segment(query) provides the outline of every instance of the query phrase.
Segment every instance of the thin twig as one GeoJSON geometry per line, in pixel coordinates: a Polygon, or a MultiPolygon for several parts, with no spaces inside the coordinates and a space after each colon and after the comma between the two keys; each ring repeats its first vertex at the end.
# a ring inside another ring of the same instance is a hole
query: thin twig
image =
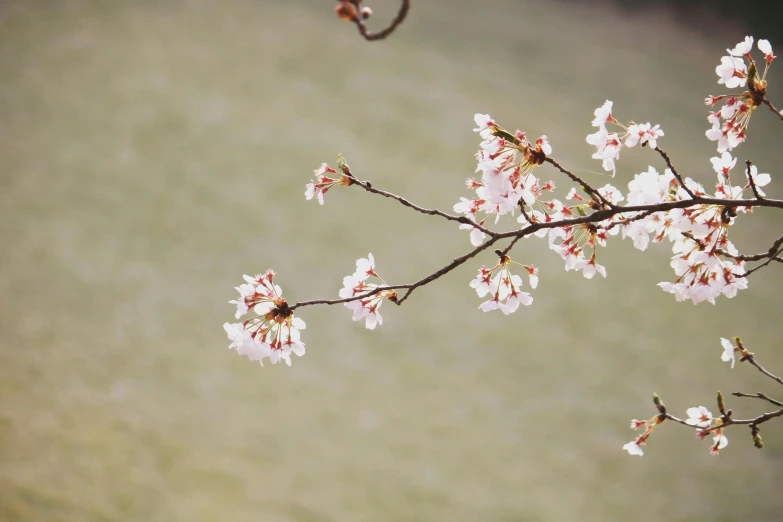
{"type": "Polygon", "coordinates": [[[685,183],[684,179],[682,177],[677,171],[673,165],[668,154],[664,150],[657,146],[654,150],[655,150],[660,154],[665,161],[669,169],[675,177],[679,183],[689,196],[693,199],[697,197],[685,183]]]}
{"type": "Polygon", "coordinates": [[[775,113],[782,121],[783,119],[783,113],[782,113],[776,109],[770,101],[765,98],[762,102],[769,107],[771,111],[775,113]]]}
{"type": "Polygon", "coordinates": [[[607,200],[605,197],[574,173],[564,167],[558,162],[550,157],[546,157],[545,161],[551,164],[574,181],[582,186],[583,190],[588,193],[591,197],[596,198],[605,206],[611,208],[616,208],[616,205],[607,200]]]}
{"type": "Polygon", "coordinates": [[[758,190],[756,186],[755,181],[751,175],[751,171],[752,163],[749,159],[746,162],[746,175],[750,186],[755,197],[760,200],[763,199],[758,190]]]}
{"type": "Polygon", "coordinates": [[[773,261],[777,261],[783,263],[783,259],[777,256],[783,253],[783,248],[773,255],[765,262],[749,270],[741,276],[746,277],[769,264],[773,261]]]}
{"type": "Polygon", "coordinates": [[[396,30],[396,29],[405,19],[410,8],[410,0],[402,0],[399,10],[397,14],[388,27],[378,32],[372,32],[368,30],[363,20],[359,16],[354,20],[361,35],[366,41],[376,41],[384,39],[396,30]]]}
{"type": "Polygon", "coordinates": [[[444,218],[453,221],[463,224],[468,224],[488,235],[492,237],[498,234],[476,223],[464,216],[455,216],[436,209],[428,209],[417,205],[402,197],[392,193],[373,187],[371,183],[359,180],[351,174],[351,176],[355,181],[354,185],[358,185],[366,191],[396,200],[405,206],[424,214],[431,215],[436,215],[444,218]]]}
{"type": "Polygon", "coordinates": [[[769,397],[766,395],[761,393],[751,394],[744,393],[740,392],[734,392],[731,394],[737,397],[750,398],[755,398],[767,401],[779,407],[783,407],[783,402],[778,401],[769,397]]]}
{"type": "Polygon", "coordinates": [[[767,252],[751,255],[733,255],[721,250],[720,252],[721,254],[731,258],[743,261],[756,261],[770,258],[775,256],[777,251],[783,246],[783,235],[775,241],[767,252]]]}
{"type": "MultiPolygon", "coordinates": [[[[755,367],[762,373],[773,380],[782,385],[783,385],[783,378],[780,377],[768,371],[755,360],[755,355],[751,352],[746,352],[747,354],[742,357],[739,361],[747,361],[755,367]]],[[[742,348],[742,346],[739,347],[742,348]]]]}

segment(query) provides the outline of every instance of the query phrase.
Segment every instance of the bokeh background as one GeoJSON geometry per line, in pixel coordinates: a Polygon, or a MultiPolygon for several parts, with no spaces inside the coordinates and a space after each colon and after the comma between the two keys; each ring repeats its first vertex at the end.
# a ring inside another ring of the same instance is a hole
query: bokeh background
{"type": "MultiPolygon", "coordinates": [[[[689,16],[664,3],[642,8],[608,2],[415,1],[408,21],[387,41],[369,44],[333,15],[333,3],[313,0],[2,1],[0,10],[0,521],[162,521],[637,520],[778,520],[783,506],[783,433],[778,422],[764,425],[766,449],[757,451],[744,427],[729,430],[730,444],[718,459],[684,427],[666,424],[653,435],[644,458],[630,457],[619,448],[634,437],[628,420],[653,416],[651,393],[657,391],[677,415],[696,404],[714,408],[714,391],[776,391],[753,368],[721,363],[719,338],[740,334],[769,367],[780,369],[781,272],[773,267],[753,277],[748,291],[715,306],[678,303],[654,285],[671,277],[668,246],[658,245],[643,254],[618,238],[602,256],[610,278],[590,281],[562,270],[562,261],[540,240],[524,241],[514,256],[542,267],[534,305],[508,317],[477,312],[480,301],[467,284],[480,264],[494,262],[491,252],[414,294],[402,307],[384,306],[385,325],[369,332],[342,307],[305,308],[307,355],[292,366],[259,366],[229,351],[221,324],[233,318],[234,287],[245,274],[274,267],[289,300],[334,296],[357,259],[372,251],[387,281],[412,282],[470,248],[466,234],[452,225],[359,191],[334,190],[323,208],[302,196],[313,169],[343,152],[359,176],[425,205],[448,210],[466,191],[462,182],[474,171],[473,113],[488,112],[507,127],[550,136],[557,158],[593,183],[625,186],[633,174],[662,161],[646,149],[625,150],[615,181],[604,175],[585,141],[594,109],[609,97],[619,119],[659,122],[667,134],[661,142],[682,171],[710,186],[714,181],[703,97],[721,92],[713,71],[725,49],[753,31],[727,7],[689,16]]],[[[780,122],[763,109],[751,121],[750,140],[737,151],[774,175],[770,194],[780,196],[780,122]]],[[[780,232],[780,217],[770,210],[741,218],[734,240],[747,252],[763,251],[780,232]]],[[[731,398],[728,404],[744,417],[762,413],[765,405],[731,398]]],[[[775,62],[770,76],[771,97],[783,106],[782,71],[775,62]]],[[[397,9],[394,1],[373,3],[379,27],[397,9]]],[[[564,189],[570,185],[555,172],[540,170],[564,189]]]]}

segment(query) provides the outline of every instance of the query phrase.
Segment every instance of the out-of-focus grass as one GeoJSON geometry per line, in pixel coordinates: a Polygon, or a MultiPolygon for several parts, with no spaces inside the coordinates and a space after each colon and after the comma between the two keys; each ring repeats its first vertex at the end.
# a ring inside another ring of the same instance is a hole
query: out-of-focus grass
{"type": "MultiPolygon", "coordinates": [[[[265,520],[694,520],[775,520],[779,513],[783,438],[774,423],[764,430],[767,448],[758,452],[743,429],[731,430],[729,447],[716,459],[682,427],[665,426],[656,432],[643,459],[627,457],[619,448],[633,437],[628,420],[653,414],[650,393],[657,390],[676,414],[695,404],[711,405],[715,390],[774,391],[757,373],[742,365],[733,371],[719,361],[718,337],[740,334],[768,365],[781,369],[779,275],[773,268],[755,276],[748,291],[716,306],[677,304],[654,285],[670,277],[665,245],[642,254],[616,238],[603,259],[610,279],[589,281],[563,272],[560,260],[540,241],[525,241],[514,255],[543,267],[535,304],[508,318],[475,311],[480,301],[466,284],[491,253],[416,294],[400,309],[385,305],[385,326],[369,333],[341,307],[304,309],[308,355],[290,367],[260,367],[227,351],[221,324],[233,315],[228,301],[242,274],[274,267],[290,300],[334,295],[357,257],[374,252],[382,275],[390,281],[412,281],[469,248],[466,234],[358,191],[334,190],[323,208],[301,197],[311,169],[343,151],[359,175],[429,206],[448,209],[465,191],[461,182],[474,171],[472,113],[489,112],[505,125],[551,136],[557,158],[594,182],[624,186],[633,173],[662,162],[646,149],[625,150],[616,180],[602,176],[584,141],[594,107],[613,98],[617,118],[660,123],[667,133],[662,143],[683,171],[711,186],[713,145],[704,138],[704,95],[719,92],[712,70],[729,42],[691,34],[666,13],[622,20],[613,10],[551,3],[418,1],[405,25],[386,43],[366,44],[321,1],[25,2],[18,0],[0,6],[0,241],[0,520],[265,520]]],[[[737,151],[774,175],[781,124],[760,111],[751,124],[751,141],[737,151]]],[[[738,243],[752,252],[779,233],[772,211],[745,220],[738,243]]],[[[729,401],[744,416],[763,411],[764,405],[729,401]]]]}

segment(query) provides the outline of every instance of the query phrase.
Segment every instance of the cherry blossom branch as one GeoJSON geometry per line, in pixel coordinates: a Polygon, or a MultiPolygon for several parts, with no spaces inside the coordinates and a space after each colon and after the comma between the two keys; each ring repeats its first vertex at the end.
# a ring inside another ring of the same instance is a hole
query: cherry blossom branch
{"type": "MultiPolygon", "coordinates": [[[[656,393],[652,396],[659,415],[647,421],[632,420],[631,428],[645,427],[644,433],[623,447],[633,455],[643,455],[642,448],[655,428],[667,419],[692,428],[696,428],[698,438],[702,439],[711,434],[713,435],[713,445],[709,451],[715,456],[728,442],[723,430],[732,425],[748,425],[751,429],[751,434],[756,448],[763,448],[759,425],[783,415],[783,403],[762,393],[751,394],[739,392],[732,392],[734,397],[753,398],[766,401],[778,407],[777,411],[767,412],[750,419],[737,419],[733,417],[733,410],[726,407],[723,394],[717,391],[717,404],[720,415],[715,417],[705,406],[687,408],[688,420],[670,414],[656,393]]],[[[733,344],[729,339],[721,339],[721,344],[724,350],[721,359],[726,362],[730,362],[733,369],[736,359],[736,354],[741,354],[740,362],[749,362],[765,375],[783,385],[783,379],[771,373],[756,362],[753,354],[745,348],[740,338],[736,337],[733,344]]]]}
{"type": "MultiPolygon", "coordinates": [[[[580,224],[601,222],[617,214],[628,212],[656,213],[678,208],[686,208],[702,204],[716,204],[730,207],[749,206],[765,206],[783,208],[783,201],[766,199],[761,202],[757,200],[726,200],[696,196],[691,200],[681,200],[649,205],[618,207],[600,210],[588,215],[570,219],[530,224],[522,229],[499,233],[486,230],[491,239],[452,261],[440,269],[414,283],[379,286],[371,291],[346,298],[336,299],[317,299],[298,302],[289,307],[291,311],[303,306],[342,304],[364,299],[387,290],[408,290],[403,296],[397,300],[396,304],[401,305],[415,289],[438,279],[490,247],[499,240],[509,238],[514,240],[498,255],[507,255],[519,240],[543,229],[567,227],[580,224]]],[[[437,210],[426,209],[392,193],[374,188],[367,182],[360,181],[351,174],[356,183],[367,191],[397,200],[404,205],[424,214],[437,215],[453,221],[466,222],[458,217],[449,215],[437,210]]],[[[466,221],[477,228],[483,228],[468,220],[466,221]]],[[[783,243],[783,236],[776,243],[783,243]]],[[[755,365],[755,361],[750,361],[755,365]]]]}
{"type": "Polygon", "coordinates": [[[685,182],[681,175],[677,171],[673,165],[667,153],[659,147],[656,146],[654,150],[660,154],[666,163],[669,169],[675,177],[681,186],[692,199],[696,199],[696,196],[691,190],[685,182]]]}
{"type": "MultiPolygon", "coordinates": [[[[720,423],[701,430],[706,434],[716,430],[724,428],[730,425],[758,425],[778,417],[783,416],[783,408],[782,408],[773,412],[765,413],[754,418],[750,419],[734,419],[730,416],[724,416],[720,418],[720,423]]],[[[686,421],[667,413],[665,418],[690,427],[695,427],[686,421]]]]}

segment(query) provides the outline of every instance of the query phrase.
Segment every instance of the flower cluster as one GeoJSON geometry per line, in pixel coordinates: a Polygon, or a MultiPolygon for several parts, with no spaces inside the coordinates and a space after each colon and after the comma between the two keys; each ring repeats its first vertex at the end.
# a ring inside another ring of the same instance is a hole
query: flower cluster
{"type": "Polygon", "coordinates": [[[479,309],[485,312],[498,309],[507,315],[516,311],[520,304],[528,306],[532,304],[533,298],[530,294],[520,291],[523,283],[521,276],[510,273],[510,264],[516,264],[527,270],[530,286],[536,288],[538,281],[538,270],[532,265],[528,266],[513,262],[509,256],[503,254],[496,265],[490,269],[482,266],[476,278],[470,282],[470,287],[475,289],[479,297],[483,297],[489,294],[492,298],[480,304],[479,309]]]}
{"type": "MultiPolygon", "coordinates": [[[[620,229],[612,226],[615,219],[610,219],[597,223],[585,223],[553,228],[548,232],[549,244],[550,248],[559,254],[564,261],[566,271],[575,270],[582,271],[585,278],[592,279],[596,273],[606,277],[606,268],[596,262],[597,246],[605,247],[609,236],[618,234],[620,229]]],[[[576,205],[568,206],[556,199],[546,203],[544,220],[557,221],[586,214],[586,209],[596,205],[594,200],[587,200],[577,193],[576,188],[572,188],[565,199],[578,201],[576,205]]],[[[612,204],[616,204],[623,201],[624,197],[620,191],[608,184],[596,190],[604,199],[612,204]]],[[[534,212],[531,218],[532,222],[540,221],[541,216],[534,212]]]]}
{"type": "Polygon", "coordinates": [[[716,73],[719,77],[718,84],[723,84],[728,88],[747,87],[748,90],[738,95],[725,94],[716,96],[710,96],[705,99],[705,104],[713,108],[719,101],[723,101],[723,105],[718,112],[711,112],[708,118],[711,128],[705,132],[709,140],[717,142],[717,152],[722,153],[731,150],[746,140],[746,130],[752,113],[763,101],[767,91],[766,77],[770,65],[775,58],[769,40],[760,39],[756,47],[765,55],[765,66],[763,74],[759,75],[756,64],[750,53],[753,47],[754,38],[748,35],[743,41],[736,45],[734,49],[727,49],[728,55],[722,57],[720,65],[716,67],[716,73]]]}
{"type": "Polygon", "coordinates": [[[300,331],[306,328],[305,322],[300,318],[295,316],[286,301],[282,296],[282,289],[272,282],[276,273],[270,269],[266,272],[252,277],[244,275],[245,283],[236,288],[240,295],[238,299],[229,302],[237,306],[236,317],[238,319],[252,311],[255,315],[241,323],[225,323],[224,328],[231,343],[228,348],[235,348],[240,355],[246,355],[250,360],[259,361],[261,365],[266,357],[274,364],[281,360],[291,366],[291,353],[301,356],[305,354],[305,346],[300,339],[300,331]]]}
{"type": "Polygon", "coordinates": [[[390,288],[376,272],[373,254],[369,253],[368,257],[357,260],[354,274],[346,276],[343,280],[343,287],[339,293],[340,298],[345,299],[354,298],[358,296],[362,297],[345,303],[345,307],[353,311],[353,321],[365,319],[365,325],[367,329],[373,329],[384,322],[379,309],[385,298],[393,302],[397,300],[398,295],[396,291],[390,288]],[[366,282],[371,277],[375,277],[381,282],[383,286],[366,282]]]}
{"type": "MultiPolygon", "coordinates": [[[[329,189],[336,185],[349,186],[354,182],[353,178],[345,173],[338,173],[338,171],[332,168],[327,163],[323,163],[320,167],[314,171],[316,177],[314,181],[306,185],[306,189],[305,196],[308,201],[315,197],[322,206],[324,203],[324,196],[329,189]],[[339,177],[330,177],[329,174],[338,174],[339,177]]],[[[342,169],[343,163],[341,156],[338,160],[338,167],[342,169]]]]}
{"type": "MultiPolygon", "coordinates": [[[[501,215],[509,213],[513,216],[517,207],[532,206],[543,191],[552,191],[555,187],[554,182],[550,181],[542,185],[538,177],[532,174],[533,170],[543,163],[552,150],[546,136],[540,136],[533,144],[528,141],[525,133],[518,130],[513,134],[507,131],[494,122],[489,115],[475,114],[476,127],[474,131],[478,132],[483,140],[476,155],[478,162],[476,172],[482,172],[481,180],[468,179],[466,183],[467,187],[476,191],[476,197],[472,199],[463,198],[454,207],[454,211],[483,226],[493,214],[497,223],[501,215]],[[480,221],[476,215],[480,212],[487,214],[480,221]]],[[[463,224],[458,228],[471,230],[470,239],[474,246],[480,245],[486,234],[469,224],[463,224]]]]}
{"type": "Polygon", "coordinates": [[[612,116],[613,101],[607,100],[603,105],[595,110],[592,125],[599,130],[587,136],[586,141],[597,148],[592,158],[602,160],[603,169],[612,172],[614,177],[616,170],[614,160],[619,160],[621,148],[625,147],[631,148],[637,145],[648,146],[654,150],[657,146],[657,139],[665,134],[659,125],[652,126],[649,122],[644,124],[637,124],[631,121],[627,126],[622,124],[612,116]],[[606,128],[606,123],[611,123],[621,128],[622,132],[611,132],[606,128]]]}

